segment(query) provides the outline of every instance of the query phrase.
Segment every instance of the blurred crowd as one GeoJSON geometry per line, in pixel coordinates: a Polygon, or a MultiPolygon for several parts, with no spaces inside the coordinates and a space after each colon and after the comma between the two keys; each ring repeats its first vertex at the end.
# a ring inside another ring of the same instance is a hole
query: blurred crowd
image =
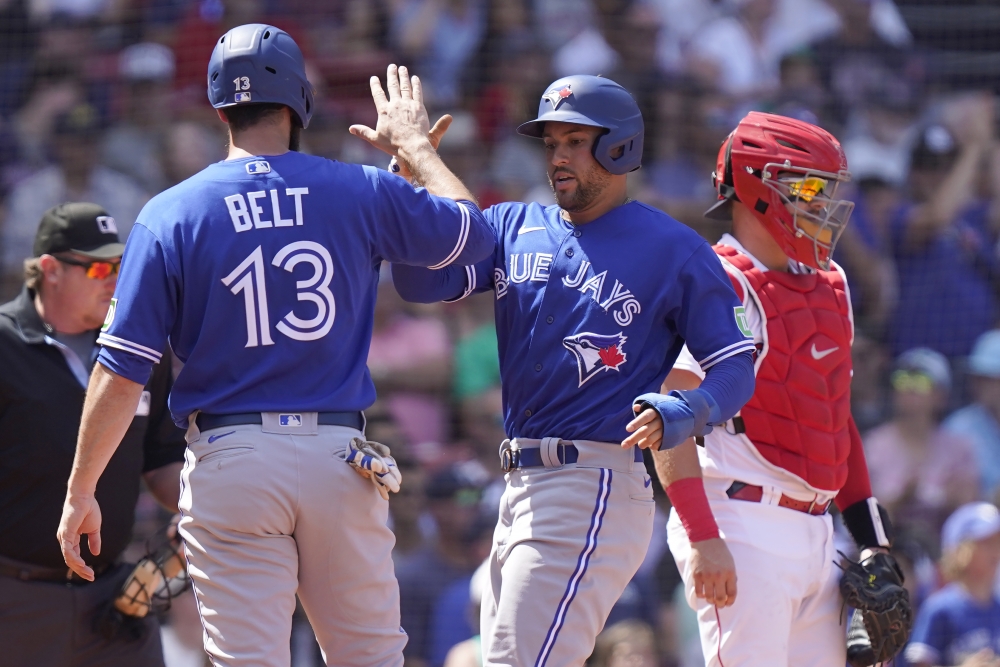
{"type": "MultiPolygon", "coordinates": [[[[875,495],[890,509],[900,535],[899,550],[918,604],[944,583],[941,532],[946,518],[966,502],[1000,500],[1000,176],[997,107],[991,85],[959,90],[933,74],[934,50],[918,44],[893,0],[0,0],[0,298],[15,296],[42,212],[61,201],[94,201],[112,213],[124,238],[147,199],[225,156],[224,127],[205,100],[205,71],[215,40],[233,25],[266,22],[290,31],[305,53],[318,108],[303,138],[303,150],[330,158],[385,167],[385,158],[346,132],[350,123],[374,120],[367,79],[391,62],[405,63],[422,78],[432,119],[447,111],[456,118],[439,151],[485,206],[508,200],[553,202],[539,146],[514,134],[515,126],[532,116],[546,84],[572,72],[604,75],[622,84],[636,96],[646,120],[644,167],[629,177],[633,196],[661,208],[714,242],[725,229],[700,215],[716,199],[711,179],[720,142],[749,109],[766,110],[818,123],[842,140],[853,176],[850,198],[858,203],[835,257],[849,277],[855,324],[854,414],[864,436],[875,495]]],[[[404,473],[403,491],[390,501],[409,665],[472,667],[476,662],[476,567],[487,556],[500,492],[496,447],[504,439],[492,301],[486,296],[427,307],[403,303],[385,272],[380,286],[369,365],[380,399],[368,413],[368,438],[391,445],[404,473]]],[[[645,563],[617,606],[592,658],[593,665],[697,665],[696,631],[662,532],[668,505],[660,496],[658,528],[645,563]]],[[[165,633],[171,667],[201,663],[196,613],[179,602],[165,633]]],[[[295,665],[317,665],[318,650],[304,621],[292,636],[295,665]]],[[[156,521],[153,502],[141,501],[139,535],[156,521]]]]}

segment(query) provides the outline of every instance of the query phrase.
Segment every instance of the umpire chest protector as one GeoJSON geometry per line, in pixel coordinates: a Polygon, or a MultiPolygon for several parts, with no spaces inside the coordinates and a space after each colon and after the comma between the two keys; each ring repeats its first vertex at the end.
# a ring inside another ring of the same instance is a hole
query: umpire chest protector
{"type": "Polygon", "coordinates": [[[834,263],[833,270],[801,274],[759,270],[750,258],[729,246],[718,245],[713,248],[723,261],[739,271],[737,276],[730,272],[737,294],[743,297],[748,290],[766,321],[763,333],[763,346],[756,361],[756,391],[741,411],[746,436],[766,461],[799,477],[813,488],[835,492],[841,489],[848,476],[847,460],[851,447],[849,431],[853,328],[848,292],[844,275],[834,263]]]}

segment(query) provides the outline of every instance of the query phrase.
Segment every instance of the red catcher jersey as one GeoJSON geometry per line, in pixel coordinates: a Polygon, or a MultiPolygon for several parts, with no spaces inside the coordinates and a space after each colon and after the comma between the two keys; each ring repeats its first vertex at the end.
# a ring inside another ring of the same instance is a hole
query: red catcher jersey
{"type": "Polygon", "coordinates": [[[812,487],[836,493],[845,483],[848,473],[847,460],[851,447],[849,428],[850,413],[851,351],[853,324],[845,277],[839,269],[802,274],[757,270],[749,257],[726,245],[718,245],[713,248],[721,258],[739,271],[737,275],[730,274],[737,292],[741,296],[749,292],[766,319],[762,346],[757,361],[756,391],[741,411],[748,439],[767,461],[802,479],[812,487]]]}

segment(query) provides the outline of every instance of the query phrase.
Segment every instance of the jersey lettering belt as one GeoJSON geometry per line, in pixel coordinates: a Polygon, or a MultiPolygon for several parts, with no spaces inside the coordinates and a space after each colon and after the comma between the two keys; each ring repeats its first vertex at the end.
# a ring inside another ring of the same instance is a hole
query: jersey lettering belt
{"type": "MultiPolygon", "coordinates": [[[[260,412],[229,414],[210,414],[201,412],[197,415],[196,422],[200,431],[204,431],[236,425],[259,425],[264,422],[260,412]]],[[[317,412],[317,424],[321,425],[349,427],[360,431],[364,431],[365,421],[363,414],[357,411],[350,411],[346,412],[317,412]]],[[[298,415],[290,413],[289,417],[298,415]]]]}
{"type": "MultiPolygon", "coordinates": [[[[832,500],[820,503],[798,500],[782,494],[777,505],[782,507],[816,516],[825,514],[829,508],[832,500]]],[[[728,498],[752,502],[762,502],[764,493],[763,487],[749,484],[738,481],[734,481],[732,485],[726,491],[728,498]]]]}

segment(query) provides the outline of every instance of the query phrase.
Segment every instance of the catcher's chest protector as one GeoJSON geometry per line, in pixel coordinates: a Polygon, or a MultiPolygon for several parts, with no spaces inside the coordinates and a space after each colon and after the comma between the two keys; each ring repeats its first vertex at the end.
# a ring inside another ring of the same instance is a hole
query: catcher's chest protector
{"type": "Polygon", "coordinates": [[[748,438],[767,461],[801,478],[814,488],[837,492],[846,481],[848,470],[846,463],[851,446],[849,435],[852,327],[849,300],[843,274],[836,270],[802,274],[758,270],[748,257],[729,246],[718,245],[713,248],[723,259],[741,272],[744,282],[732,276],[737,293],[741,295],[750,288],[766,320],[762,349],[757,360],[756,390],[741,412],[748,438]]]}

